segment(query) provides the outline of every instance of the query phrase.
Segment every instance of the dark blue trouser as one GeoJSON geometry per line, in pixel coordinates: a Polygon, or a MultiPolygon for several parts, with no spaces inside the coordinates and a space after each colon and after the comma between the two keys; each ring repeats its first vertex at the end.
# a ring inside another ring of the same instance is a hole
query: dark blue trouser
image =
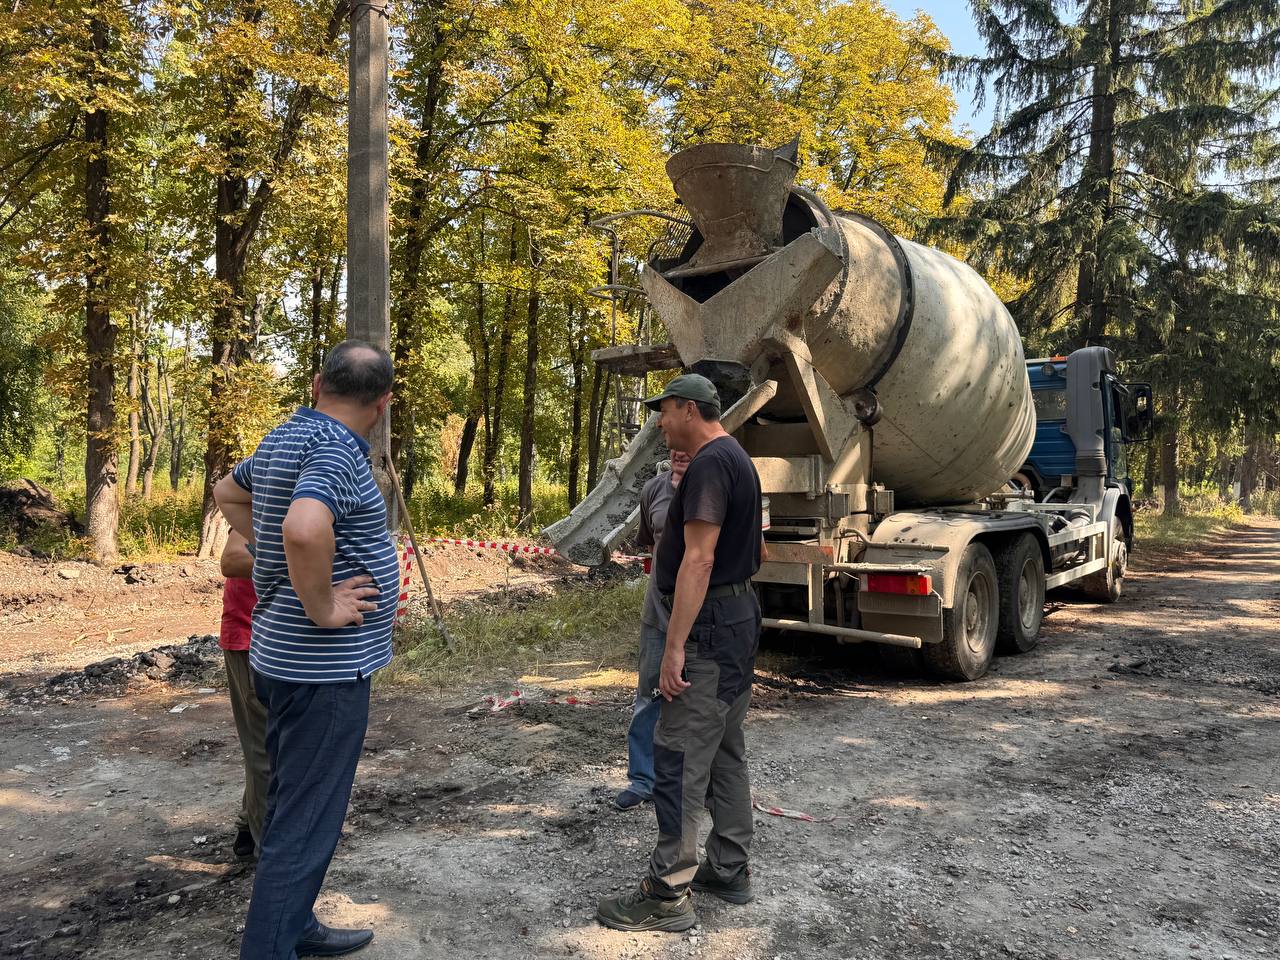
{"type": "Polygon", "coordinates": [[[658,721],[662,697],[653,695],[653,690],[658,686],[665,643],[665,630],[652,625],[641,623],[638,671],[639,678],[628,735],[629,790],[646,799],[652,796],[654,784],[654,731],[658,721]]]}
{"type": "Polygon", "coordinates": [[[370,689],[369,678],[347,682],[309,684],[280,681],[254,673],[255,690],[267,709],[266,745],[271,772],[259,859],[240,952],[240,960],[296,960],[295,945],[318,926],[312,909],[339,839],[367,726],[370,689]]]}

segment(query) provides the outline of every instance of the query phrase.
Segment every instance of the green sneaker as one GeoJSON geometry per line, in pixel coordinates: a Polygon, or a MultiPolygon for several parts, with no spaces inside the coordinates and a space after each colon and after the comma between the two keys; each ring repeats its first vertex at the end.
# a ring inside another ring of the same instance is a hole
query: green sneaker
{"type": "Polygon", "coordinates": [[[691,894],[686,890],[676,899],[664,899],[651,895],[649,881],[646,877],[635,891],[619,897],[602,900],[597,909],[597,920],[609,928],[630,932],[652,931],[683,932],[694,926],[696,921],[691,894]]]}
{"type": "Polygon", "coordinates": [[[691,883],[691,889],[701,892],[709,893],[727,902],[740,905],[749,903],[755,898],[751,885],[749,869],[745,869],[733,880],[727,883],[719,879],[709,863],[704,861],[699,867],[691,883]]]}

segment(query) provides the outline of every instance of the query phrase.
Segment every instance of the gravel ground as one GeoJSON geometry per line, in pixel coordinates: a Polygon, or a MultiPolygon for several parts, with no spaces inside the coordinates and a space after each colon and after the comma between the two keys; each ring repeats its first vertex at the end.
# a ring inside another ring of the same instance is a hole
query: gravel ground
{"type": "MultiPolygon", "coordinates": [[[[381,685],[348,824],[319,906],[321,917],[339,925],[371,924],[378,932],[365,960],[456,957],[769,958],[1239,958],[1275,956],[1280,915],[1280,525],[1259,521],[1183,557],[1146,558],[1116,606],[1054,601],[1039,650],[1000,662],[976,685],[941,685],[887,674],[864,654],[767,658],[748,723],[756,800],[808,812],[818,823],[758,814],[754,861],[758,900],[745,908],[698,898],[699,926],[686,935],[627,935],[601,929],[592,918],[597,898],[631,886],[641,874],[655,830],[652,807],[619,814],[607,802],[624,781],[628,678],[584,654],[541,669],[531,701],[496,713],[472,711],[484,692],[505,692],[514,678],[434,697],[404,686],[381,685]]],[[[224,697],[184,675],[66,698],[0,704],[0,958],[234,958],[252,873],[226,853],[239,786],[238,748],[224,697]]]]}

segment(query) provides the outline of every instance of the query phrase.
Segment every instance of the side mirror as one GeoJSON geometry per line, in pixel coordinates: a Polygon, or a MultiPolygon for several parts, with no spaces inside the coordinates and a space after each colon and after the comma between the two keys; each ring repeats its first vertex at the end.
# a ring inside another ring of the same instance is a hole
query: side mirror
{"type": "Polygon", "coordinates": [[[1151,385],[1147,383],[1130,383],[1125,385],[1128,393],[1126,408],[1124,412],[1124,440],[1129,443],[1150,441],[1154,435],[1154,403],[1151,385]]]}

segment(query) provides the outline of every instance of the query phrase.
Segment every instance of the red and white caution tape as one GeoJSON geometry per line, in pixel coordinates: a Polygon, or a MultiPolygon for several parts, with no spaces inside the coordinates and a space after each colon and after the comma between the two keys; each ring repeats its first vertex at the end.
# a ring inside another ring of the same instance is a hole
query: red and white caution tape
{"type": "Polygon", "coordinates": [[[511,542],[487,541],[470,539],[430,537],[427,542],[457,545],[475,548],[501,550],[506,552],[515,553],[549,555],[560,555],[554,548],[511,542]]]}
{"type": "Polygon", "coordinates": [[[414,560],[414,551],[413,546],[402,538],[403,558],[403,568],[396,617],[397,621],[404,616],[407,610],[407,602],[409,598],[408,588],[410,583],[412,567],[414,560]]]}
{"type": "Polygon", "coordinates": [[[508,695],[494,694],[484,695],[481,703],[467,711],[472,715],[500,712],[514,705],[527,703],[579,707],[625,707],[630,705],[630,701],[609,701],[584,698],[573,695],[543,699],[537,690],[531,697],[528,691],[516,688],[508,695]]]}
{"type": "MultiPolygon", "coordinates": [[[[426,542],[447,545],[454,545],[477,549],[492,549],[514,554],[544,555],[551,556],[564,556],[554,548],[508,541],[490,541],[467,538],[454,538],[434,537],[428,538],[426,542]]],[[[620,554],[615,554],[612,559],[618,562],[638,562],[646,559],[645,557],[620,554]]]]}
{"type": "MultiPolygon", "coordinates": [[[[488,712],[493,713],[498,712],[525,700],[525,696],[522,690],[516,689],[508,696],[496,695],[486,695],[482,701],[488,705],[488,712]]],[[[483,707],[472,708],[470,713],[485,712],[483,707]]]]}
{"type": "Polygon", "coordinates": [[[753,809],[773,816],[812,823],[829,823],[841,818],[832,817],[819,818],[805,812],[766,804],[759,801],[753,801],[753,809]]]}

